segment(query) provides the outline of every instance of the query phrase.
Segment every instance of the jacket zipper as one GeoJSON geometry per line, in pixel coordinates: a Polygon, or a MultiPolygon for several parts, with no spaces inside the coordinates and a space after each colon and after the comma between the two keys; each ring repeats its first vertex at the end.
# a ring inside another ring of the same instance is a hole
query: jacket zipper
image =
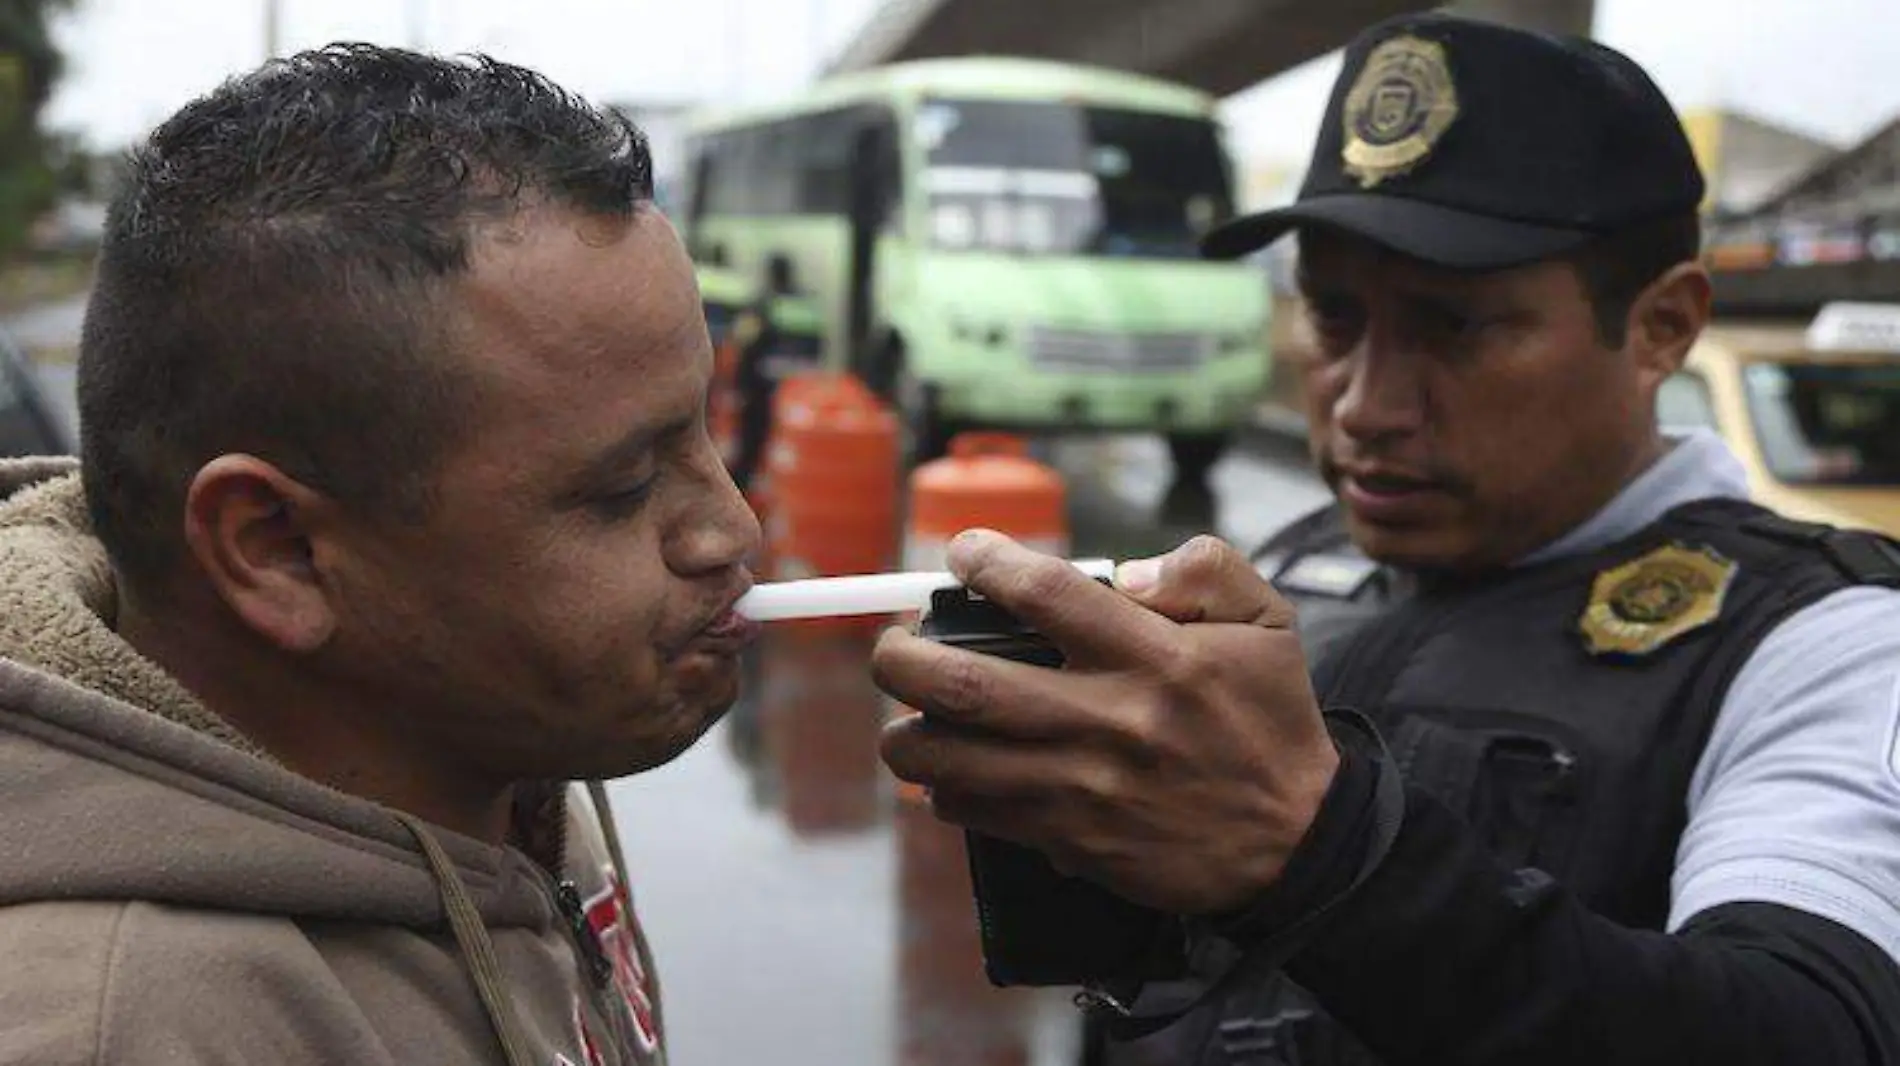
{"type": "Polygon", "coordinates": [[[561,878],[556,884],[556,897],[562,914],[579,953],[586,974],[596,989],[605,989],[611,981],[613,972],[612,963],[608,960],[596,934],[588,920],[579,890],[573,881],[561,878]]]}

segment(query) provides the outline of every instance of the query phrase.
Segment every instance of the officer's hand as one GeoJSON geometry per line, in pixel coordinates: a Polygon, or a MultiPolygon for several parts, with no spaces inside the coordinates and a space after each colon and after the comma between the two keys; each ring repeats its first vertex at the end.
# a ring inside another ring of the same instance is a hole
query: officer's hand
{"type": "Polygon", "coordinates": [[[1198,538],[1167,556],[1124,567],[1120,592],[1091,580],[1065,562],[1031,551],[996,533],[972,532],[951,544],[949,565],[967,584],[1039,629],[1064,651],[1069,665],[1059,672],[948,648],[894,629],[882,637],[872,663],[878,685],[925,716],[908,715],[886,726],[883,756],[897,776],[929,788],[940,818],[1039,849],[1065,871],[1089,877],[1131,900],[1186,915],[1241,907],[1274,881],[1311,823],[1337,766],[1337,756],[1318,712],[1288,606],[1235,550],[1214,538],[1198,538]]]}

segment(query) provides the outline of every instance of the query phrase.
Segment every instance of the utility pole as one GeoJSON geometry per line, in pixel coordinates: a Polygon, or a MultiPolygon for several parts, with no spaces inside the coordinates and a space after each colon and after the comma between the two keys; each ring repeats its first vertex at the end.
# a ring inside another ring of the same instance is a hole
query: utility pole
{"type": "Polygon", "coordinates": [[[405,7],[407,19],[407,45],[411,50],[421,51],[426,48],[427,26],[427,13],[425,7],[425,0],[407,0],[405,7]]]}

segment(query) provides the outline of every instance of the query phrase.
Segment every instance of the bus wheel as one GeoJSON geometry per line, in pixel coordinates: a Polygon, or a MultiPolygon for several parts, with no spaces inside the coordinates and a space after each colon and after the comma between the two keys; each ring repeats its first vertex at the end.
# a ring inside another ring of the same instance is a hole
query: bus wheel
{"type": "Polygon", "coordinates": [[[1174,463],[1177,484],[1203,483],[1211,469],[1224,453],[1230,441],[1225,434],[1173,434],[1168,437],[1169,449],[1174,463]]]}

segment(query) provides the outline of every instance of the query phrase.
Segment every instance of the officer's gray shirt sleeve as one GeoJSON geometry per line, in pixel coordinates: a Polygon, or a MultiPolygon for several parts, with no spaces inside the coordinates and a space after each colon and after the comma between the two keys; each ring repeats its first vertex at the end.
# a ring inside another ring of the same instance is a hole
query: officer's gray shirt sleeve
{"type": "Polygon", "coordinates": [[[1856,587],[1831,595],[1791,616],[1766,637],[1734,679],[1692,779],[1688,797],[1688,823],[1674,869],[1669,929],[1676,930],[1698,913],[1729,902],[1768,902],[1802,910],[1847,926],[1900,961],[1900,613],[1900,591],[1856,587]]]}

